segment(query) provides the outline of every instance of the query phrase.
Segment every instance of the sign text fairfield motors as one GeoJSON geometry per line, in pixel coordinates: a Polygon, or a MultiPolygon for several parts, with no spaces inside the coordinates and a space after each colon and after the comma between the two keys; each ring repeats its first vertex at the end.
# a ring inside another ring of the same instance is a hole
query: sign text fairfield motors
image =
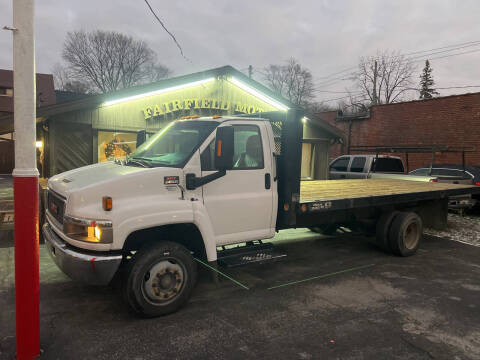
{"type": "Polygon", "coordinates": [[[142,110],[144,114],[145,120],[171,113],[179,111],[195,109],[214,109],[226,111],[232,111],[249,114],[260,112],[264,112],[264,109],[253,105],[238,103],[232,104],[231,102],[218,99],[210,99],[204,98],[200,99],[196,98],[190,98],[192,99],[175,100],[147,107],[142,110]]]}

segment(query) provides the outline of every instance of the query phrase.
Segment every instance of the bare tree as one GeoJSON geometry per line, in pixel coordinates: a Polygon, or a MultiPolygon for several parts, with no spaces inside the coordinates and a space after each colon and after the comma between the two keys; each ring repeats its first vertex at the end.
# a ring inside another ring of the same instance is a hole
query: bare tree
{"type": "Polygon", "coordinates": [[[146,79],[149,82],[154,82],[167,78],[171,76],[172,72],[170,69],[165,66],[161,64],[151,64],[149,68],[148,69],[146,79]]]}
{"type": "MultiPolygon", "coordinates": [[[[415,70],[413,63],[410,59],[397,52],[391,52],[385,51],[383,52],[378,52],[377,56],[365,57],[360,58],[358,70],[355,74],[354,79],[360,91],[359,92],[363,95],[362,104],[369,103],[373,105],[392,103],[401,100],[406,91],[411,90],[412,82],[412,76],[415,70]]],[[[357,98],[362,98],[362,96],[358,96],[357,98]]]]}
{"type": "Polygon", "coordinates": [[[91,85],[91,84],[85,81],[77,80],[71,76],[71,75],[66,67],[59,63],[56,63],[53,68],[52,71],[54,79],[54,85],[56,90],[60,90],[83,94],[92,93],[94,92],[94,90],[91,85]]]}
{"type": "Polygon", "coordinates": [[[314,96],[313,92],[314,88],[312,73],[307,69],[303,67],[293,58],[290,58],[284,65],[272,64],[264,69],[264,79],[268,87],[294,104],[305,107],[313,100],[314,96]]]}
{"type": "Polygon", "coordinates": [[[164,66],[156,63],[157,57],[154,51],[143,41],[137,40],[132,37],[117,32],[96,30],[92,32],[76,31],[68,33],[64,44],[62,56],[66,63],[69,78],[83,82],[88,82],[95,91],[104,92],[112,91],[151,81],[153,77],[157,81],[162,75],[166,76],[171,72],[164,66]]]}
{"type": "Polygon", "coordinates": [[[316,113],[327,112],[337,110],[337,108],[326,103],[320,102],[316,102],[312,101],[307,103],[304,107],[307,116],[310,116],[316,113]]]}

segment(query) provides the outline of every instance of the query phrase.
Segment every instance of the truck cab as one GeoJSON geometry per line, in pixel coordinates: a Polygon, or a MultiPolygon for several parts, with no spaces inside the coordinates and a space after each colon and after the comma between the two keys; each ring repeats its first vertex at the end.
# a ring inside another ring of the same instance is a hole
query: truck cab
{"type": "Polygon", "coordinates": [[[128,270],[132,277],[127,296],[132,307],[144,313],[156,315],[170,311],[180,305],[177,294],[191,291],[193,279],[188,268],[194,267],[192,256],[212,263],[217,260],[217,246],[271,238],[275,234],[278,203],[275,158],[275,140],[269,121],[264,119],[237,118],[201,118],[174,121],[161,131],[155,134],[124,161],[115,161],[88,166],[63,173],[49,179],[46,203],[46,221],[43,231],[50,254],[59,267],[70,277],[92,284],[103,285],[109,283],[126,257],[142,259],[135,269],[128,270]],[[163,262],[149,265],[147,254],[168,254],[163,262]],[[144,276],[155,277],[145,285],[144,276]],[[157,239],[166,240],[159,249],[157,239]]]}

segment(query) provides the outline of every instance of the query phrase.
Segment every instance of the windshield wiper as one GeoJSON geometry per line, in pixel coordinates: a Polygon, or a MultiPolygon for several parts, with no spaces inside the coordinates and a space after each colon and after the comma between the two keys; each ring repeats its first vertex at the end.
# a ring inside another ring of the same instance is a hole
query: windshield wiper
{"type": "Polygon", "coordinates": [[[141,165],[142,167],[146,167],[150,168],[154,166],[148,161],[152,161],[151,160],[147,158],[135,157],[131,157],[133,158],[128,158],[126,162],[125,161],[125,165],[127,165],[130,163],[135,163],[141,165]]]}
{"type": "Polygon", "coordinates": [[[148,161],[152,161],[152,159],[151,158],[143,157],[139,157],[135,156],[130,158],[129,156],[129,159],[142,160],[148,161]]]}

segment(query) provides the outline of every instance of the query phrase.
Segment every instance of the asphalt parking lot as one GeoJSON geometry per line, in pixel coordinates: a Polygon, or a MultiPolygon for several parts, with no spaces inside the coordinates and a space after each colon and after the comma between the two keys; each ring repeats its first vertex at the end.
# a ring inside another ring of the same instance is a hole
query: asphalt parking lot
{"type": "MultiPolygon", "coordinates": [[[[225,270],[234,279],[246,286],[247,290],[227,279],[222,279],[217,287],[211,280],[210,270],[201,267],[199,282],[190,303],[177,313],[157,319],[139,319],[127,311],[121,300],[118,290],[85,286],[70,280],[55,267],[42,244],[40,253],[41,293],[41,345],[44,351],[41,359],[262,359],[480,359],[480,248],[434,237],[426,237],[418,253],[411,258],[399,258],[385,254],[358,237],[323,238],[304,229],[284,231],[277,238],[277,245],[288,252],[288,257],[280,262],[225,270]]],[[[15,348],[13,247],[2,247],[0,253],[0,359],[13,359],[15,348]]]]}

